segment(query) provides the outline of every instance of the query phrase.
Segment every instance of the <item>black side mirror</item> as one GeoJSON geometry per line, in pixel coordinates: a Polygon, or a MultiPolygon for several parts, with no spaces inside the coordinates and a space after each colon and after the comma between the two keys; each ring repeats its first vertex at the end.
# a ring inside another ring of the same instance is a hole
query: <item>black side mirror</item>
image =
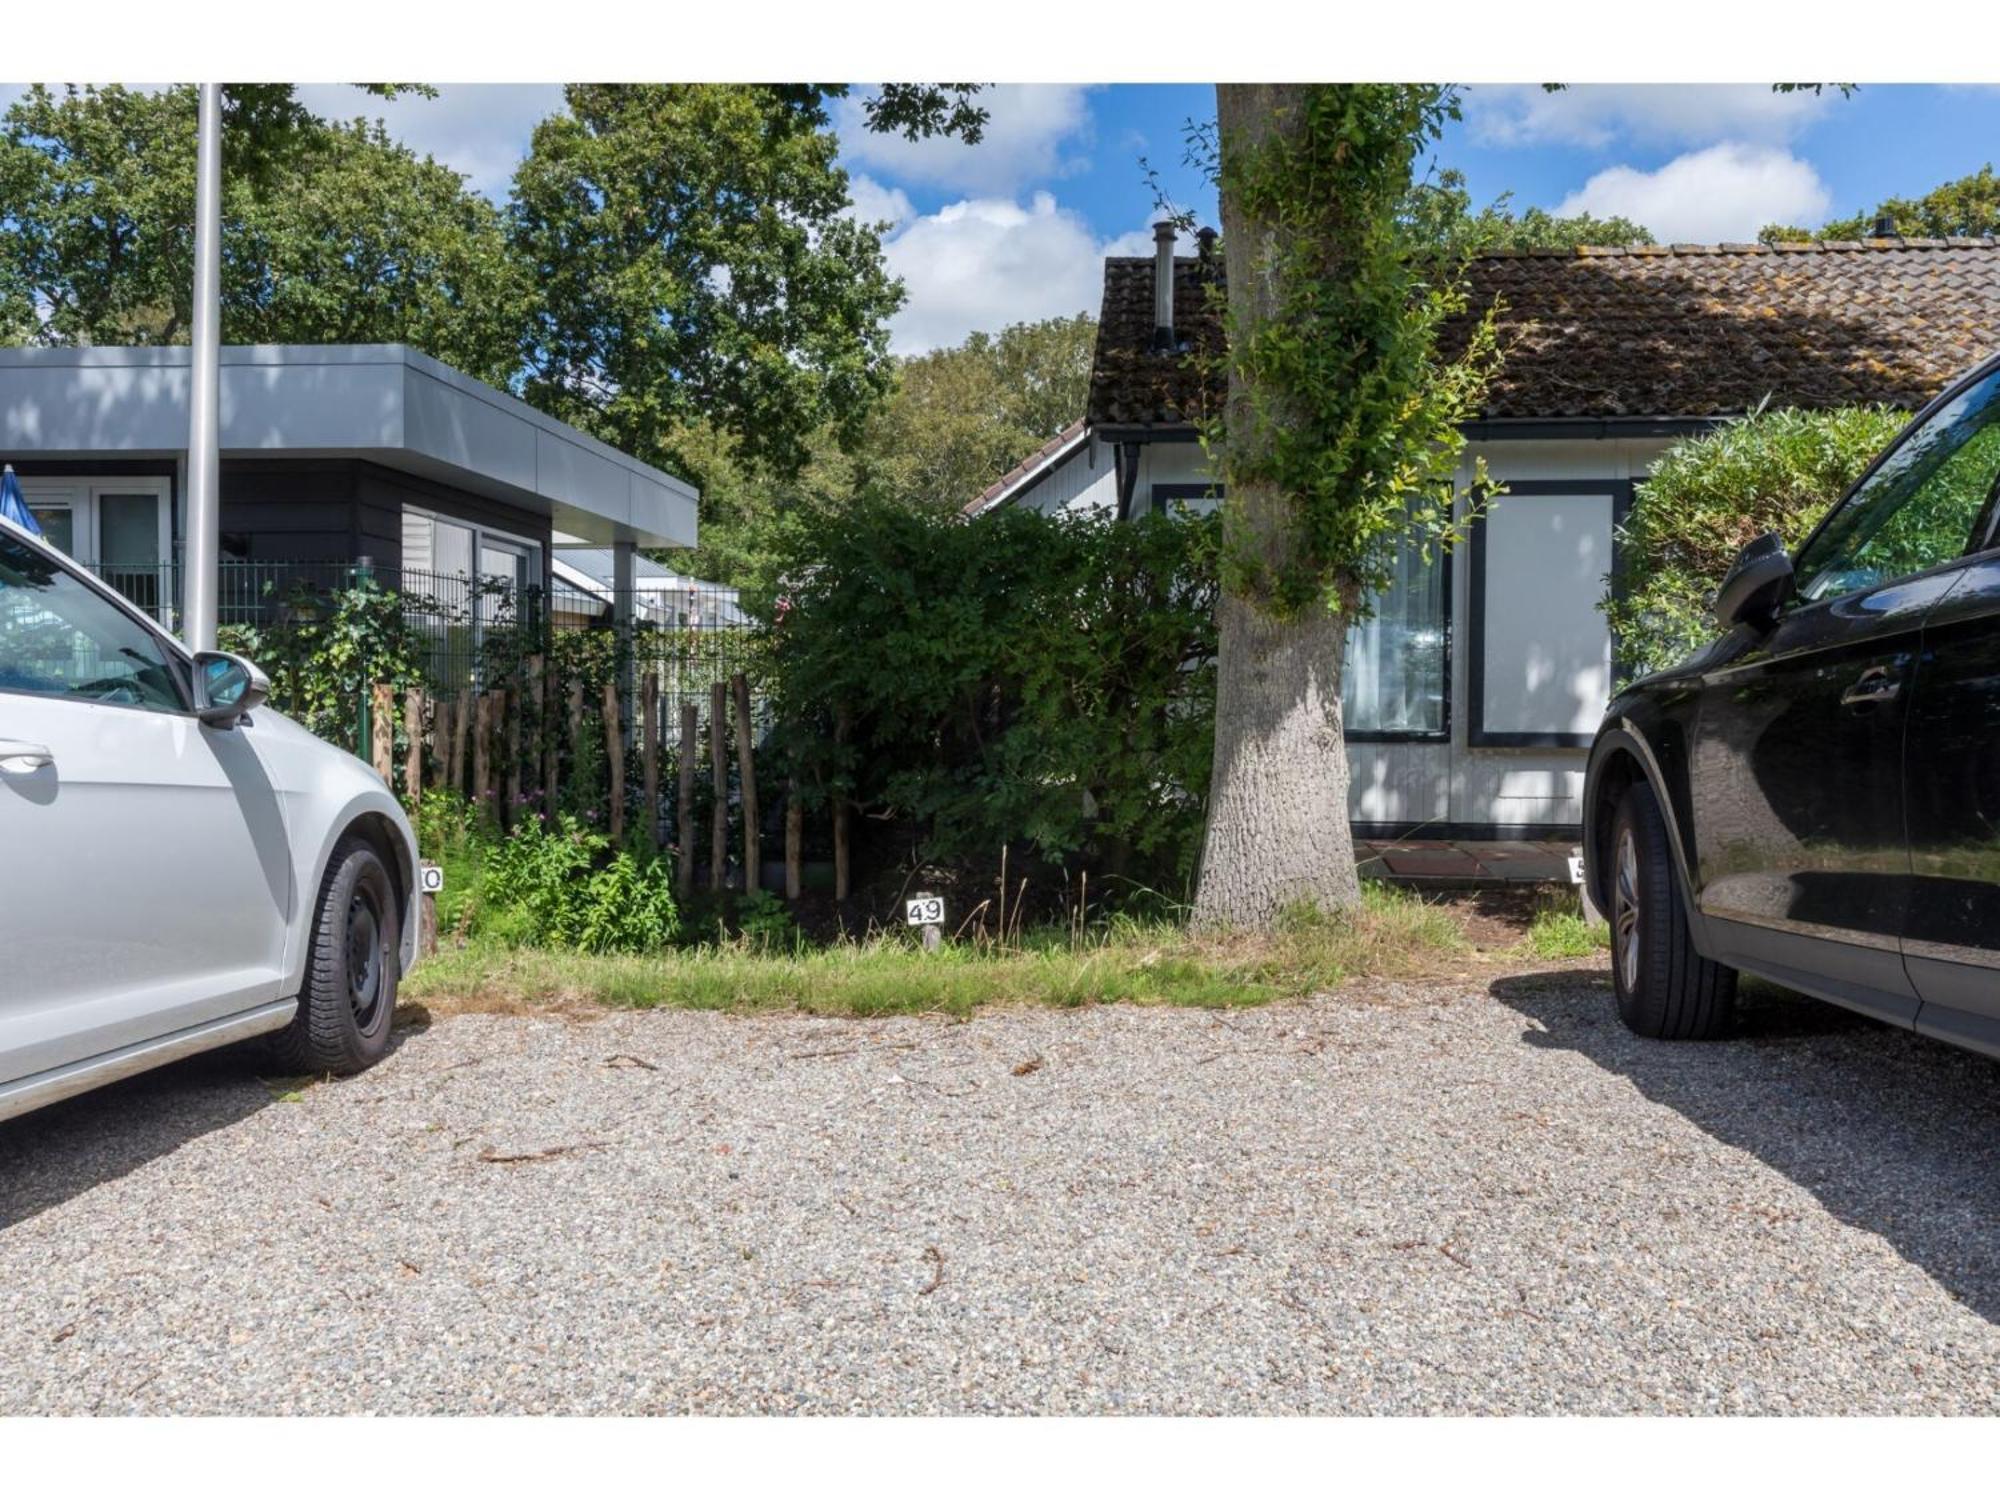
{"type": "Polygon", "coordinates": [[[1776,532],[1766,533],[1746,544],[1737,555],[1714,601],[1714,614],[1724,631],[1742,622],[1761,627],[1770,623],[1789,595],[1794,579],[1793,564],[1776,532]]]}
{"type": "Polygon", "coordinates": [[[218,728],[231,728],[266,699],[269,689],[268,680],[260,670],[242,657],[219,651],[197,652],[192,662],[197,715],[202,723],[218,728]]]}

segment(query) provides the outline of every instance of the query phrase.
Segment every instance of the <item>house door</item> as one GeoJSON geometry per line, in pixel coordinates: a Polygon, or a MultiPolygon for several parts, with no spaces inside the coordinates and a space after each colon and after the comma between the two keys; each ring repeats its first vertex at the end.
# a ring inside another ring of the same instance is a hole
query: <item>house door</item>
{"type": "Polygon", "coordinates": [[[168,481],[163,477],[116,479],[23,478],[23,495],[48,540],[93,571],[158,620],[171,627],[174,596],[171,573],[171,523],[168,481]]]}

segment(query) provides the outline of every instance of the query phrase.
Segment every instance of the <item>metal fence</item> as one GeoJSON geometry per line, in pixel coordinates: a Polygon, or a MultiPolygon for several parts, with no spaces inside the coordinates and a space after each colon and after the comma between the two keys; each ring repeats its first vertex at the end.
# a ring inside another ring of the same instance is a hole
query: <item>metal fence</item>
{"type": "MultiPolygon", "coordinates": [[[[751,622],[733,589],[681,579],[648,583],[621,594],[608,586],[583,588],[561,581],[524,587],[502,578],[348,563],[225,559],[220,566],[218,622],[224,633],[248,632],[282,650],[302,627],[328,615],[355,589],[374,588],[396,596],[407,645],[417,654],[426,691],[440,697],[513,685],[528,657],[550,653],[575,659],[575,674],[595,679],[611,674],[635,689],[648,672],[656,674],[668,724],[686,698],[706,705],[711,685],[746,667],[751,622]]],[[[136,567],[85,560],[86,566],[170,629],[179,630],[180,562],[136,567]]]]}

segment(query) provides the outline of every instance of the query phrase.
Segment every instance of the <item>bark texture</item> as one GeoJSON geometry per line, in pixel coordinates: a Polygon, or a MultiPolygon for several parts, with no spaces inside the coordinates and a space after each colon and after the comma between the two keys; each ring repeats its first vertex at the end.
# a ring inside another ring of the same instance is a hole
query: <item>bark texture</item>
{"type": "MultiPolygon", "coordinates": [[[[1227,581],[1218,610],[1216,741],[1204,846],[1194,909],[1194,924],[1205,929],[1266,927],[1288,907],[1305,902],[1324,911],[1352,910],[1360,900],[1347,812],[1348,769],[1341,722],[1340,678],[1349,609],[1280,617],[1227,581]]],[[[1239,327],[1278,316],[1282,298],[1268,251],[1276,227],[1249,218],[1228,187],[1230,155],[1250,151],[1295,122],[1303,91],[1300,85],[1218,85],[1218,120],[1225,165],[1221,206],[1231,324],[1239,327]]],[[[1230,476],[1227,503],[1233,542],[1270,565],[1287,559],[1291,545],[1289,501],[1274,485],[1230,476]]],[[[1232,362],[1227,411],[1228,462],[1256,458],[1253,409],[1283,417],[1278,394],[1252,389],[1232,362]]]]}

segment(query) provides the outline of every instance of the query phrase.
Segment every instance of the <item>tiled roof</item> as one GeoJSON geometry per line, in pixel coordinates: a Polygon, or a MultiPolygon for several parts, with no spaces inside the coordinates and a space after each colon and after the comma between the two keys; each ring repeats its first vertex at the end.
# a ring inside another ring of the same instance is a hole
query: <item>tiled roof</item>
{"type": "MultiPolygon", "coordinates": [[[[1497,419],[1724,416],[1771,404],[1818,407],[1881,402],[1913,408],[1932,398],[1952,377],[2000,349],[2000,243],[1989,238],[1782,245],[1673,246],[1493,253],[1475,258],[1468,272],[1475,312],[1497,304],[1506,359],[1482,414],[1497,419]]],[[[1106,262],[1106,295],[1092,386],[1091,419],[1098,424],[1175,424],[1221,400],[1220,382],[1204,382],[1185,358],[1149,354],[1151,261],[1111,259],[1106,262]]],[[[1218,317],[1198,299],[1190,305],[1178,282],[1193,279],[1196,261],[1178,261],[1176,324],[1202,342],[1218,338],[1218,317]]],[[[1444,348],[1462,347],[1472,314],[1445,327],[1444,348]]]]}
{"type": "Polygon", "coordinates": [[[1079,419],[963,506],[961,513],[968,517],[976,516],[991,508],[1018,485],[1044,468],[1085,435],[1086,423],[1079,419]]]}
{"type": "Polygon", "coordinates": [[[1210,301],[1211,288],[1220,296],[1220,256],[1208,264],[1189,256],[1175,260],[1175,325],[1183,347],[1177,354],[1153,351],[1153,258],[1107,257],[1104,266],[1104,289],[1090,389],[1089,420],[1092,426],[1187,425],[1201,420],[1212,409],[1219,412],[1222,395],[1219,358],[1205,361],[1215,366],[1216,378],[1205,384],[1193,366],[1201,355],[1219,355],[1222,343],[1220,309],[1210,301]]]}

